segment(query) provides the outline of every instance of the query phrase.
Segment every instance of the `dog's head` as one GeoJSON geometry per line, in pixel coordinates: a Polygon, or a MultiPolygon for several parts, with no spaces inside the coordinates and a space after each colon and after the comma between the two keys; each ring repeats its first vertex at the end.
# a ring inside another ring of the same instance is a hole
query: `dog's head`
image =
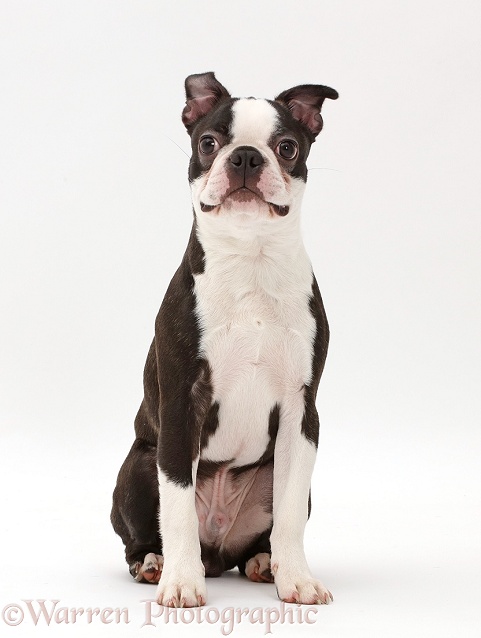
{"type": "Polygon", "coordinates": [[[249,98],[232,98],[227,90],[211,73],[190,75],[185,81],[186,105],[181,116],[192,141],[192,155],[189,167],[189,172],[194,210],[197,217],[206,215],[224,219],[234,217],[237,223],[250,223],[254,218],[274,220],[298,214],[307,176],[306,162],[311,145],[322,128],[323,122],[320,112],[325,98],[335,99],[339,96],[334,89],[319,85],[301,85],[282,92],[273,100],[249,98]]]}

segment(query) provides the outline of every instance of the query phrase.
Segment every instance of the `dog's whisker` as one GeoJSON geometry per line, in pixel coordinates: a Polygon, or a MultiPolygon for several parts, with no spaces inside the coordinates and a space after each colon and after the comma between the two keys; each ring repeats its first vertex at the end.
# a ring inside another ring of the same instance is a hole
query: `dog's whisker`
{"type": "Polygon", "coordinates": [[[190,157],[186,151],[178,144],[171,138],[167,135],[165,134],[163,135],[176,146],[190,159],[190,157]]]}

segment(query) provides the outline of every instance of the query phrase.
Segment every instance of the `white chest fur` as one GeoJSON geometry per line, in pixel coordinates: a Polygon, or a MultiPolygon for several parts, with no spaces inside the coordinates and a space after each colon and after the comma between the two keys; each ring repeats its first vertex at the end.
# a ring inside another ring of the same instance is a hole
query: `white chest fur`
{"type": "Polygon", "coordinates": [[[205,253],[205,272],[195,276],[195,290],[201,330],[200,350],[211,366],[214,400],[219,402],[219,428],[202,454],[202,458],[217,461],[232,459],[234,465],[243,465],[257,461],[267,447],[269,414],[276,403],[282,407],[293,393],[297,393],[310,381],[312,365],[313,343],[316,326],[309,308],[312,282],[312,271],[310,262],[300,239],[290,233],[272,236],[268,234],[261,237],[224,242],[218,237],[211,243],[200,228],[199,234],[205,253]]]}

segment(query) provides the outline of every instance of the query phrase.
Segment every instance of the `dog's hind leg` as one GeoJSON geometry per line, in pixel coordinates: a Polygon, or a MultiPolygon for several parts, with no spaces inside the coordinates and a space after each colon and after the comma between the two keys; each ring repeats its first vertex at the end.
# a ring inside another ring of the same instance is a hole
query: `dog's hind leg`
{"type": "Polygon", "coordinates": [[[162,571],[163,562],[162,553],[162,544],[159,532],[158,514],[159,510],[159,499],[156,463],[156,447],[141,439],[136,439],[120,470],[113,496],[113,505],[111,515],[111,521],[115,531],[121,537],[125,547],[125,554],[130,572],[137,581],[158,582],[162,571]]]}

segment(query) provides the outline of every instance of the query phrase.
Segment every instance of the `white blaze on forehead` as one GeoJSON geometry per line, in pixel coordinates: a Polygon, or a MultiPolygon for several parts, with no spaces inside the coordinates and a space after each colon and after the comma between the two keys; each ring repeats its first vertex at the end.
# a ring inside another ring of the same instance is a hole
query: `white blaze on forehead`
{"type": "Polygon", "coordinates": [[[250,99],[244,98],[236,101],[233,106],[233,119],[231,132],[232,136],[232,143],[237,144],[252,144],[267,143],[277,127],[278,121],[278,115],[276,109],[264,99],[250,99]]]}

